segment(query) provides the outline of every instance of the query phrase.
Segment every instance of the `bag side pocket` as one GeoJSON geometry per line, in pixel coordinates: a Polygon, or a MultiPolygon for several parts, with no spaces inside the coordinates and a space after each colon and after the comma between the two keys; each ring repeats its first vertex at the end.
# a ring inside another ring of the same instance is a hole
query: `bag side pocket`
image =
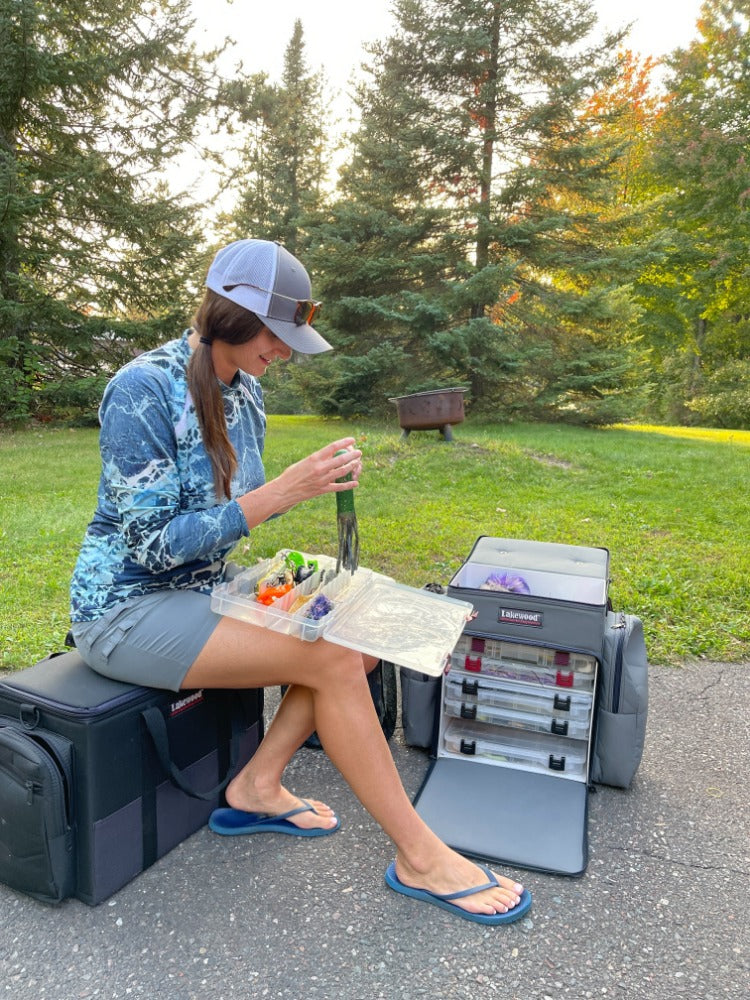
{"type": "Polygon", "coordinates": [[[600,708],[597,714],[597,734],[592,765],[592,780],[607,785],[623,788],[629,787],[639,765],[643,743],[641,734],[645,726],[645,717],[641,719],[637,713],[616,713],[600,708]]]}
{"type": "Polygon", "coordinates": [[[402,724],[406,744],[413,747],[428,748],[432,746],[442,679],[407,669],[400,667],[402,724]]]}
{"type": "Polygon", "coordinates": [[[648,660],[641,620],[633,615],[609,612],[604,636],[601,686],[596,721],[596,736],[591,768],[591,781],[624,788],[629,787],[639,766],[644,747],[648,705],[648,660]]]}
{"type": "Polygon", "coordinates": [[[70,742],[58,736],[39,730],[28,730],[4,718],[0,723],[0,881],[43,902],[57,903],[75,891],[75,832],[72,816],[73,749],[70,742]]]}

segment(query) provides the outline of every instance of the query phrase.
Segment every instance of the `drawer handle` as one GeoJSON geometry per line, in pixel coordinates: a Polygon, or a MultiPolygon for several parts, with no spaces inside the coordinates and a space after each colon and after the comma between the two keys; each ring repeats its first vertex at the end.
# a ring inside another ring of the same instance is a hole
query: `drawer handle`
{"type": "Polygon", "coordinates": [[[556,735],[567,736],[568,732],[568,720],[551,719],[551,732],[556,735]]]}
{"type": "Polygon", "coordinates": [[[460,745],[460,753],[467,755],[476,755],[476,740],[468,741],[462,738],[460,745]]]}
{"type": "Polygon", "coordinates": [[[571,699],[570,695],[564,697],[557,693],[556,692],[554,700],[554,710],[570,712],[571,707],[571,699]]]}
{"type": "Polygon", "coordinates": [[[549,756],[549,769],[562,772],[565,770],[565,756],[555,757],[552,753],[549,756]]]}
{"type": "Polygon", "coordinates": [[[468,705],[462,702],[460,713],[461,718],[475,721],[477,713],[477,705],[468,705]]]}
{"type": "Polygon", "coordinates": [[[462,681],[462,693],[467,695],[474,696],[478,695],[478,680],[471,681],[465,677],[462,681]]]}

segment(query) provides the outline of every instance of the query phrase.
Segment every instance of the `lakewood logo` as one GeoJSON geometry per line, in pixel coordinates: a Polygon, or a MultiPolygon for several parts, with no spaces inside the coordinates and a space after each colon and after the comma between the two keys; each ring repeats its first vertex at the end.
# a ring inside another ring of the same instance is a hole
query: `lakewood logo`
{"type": "Polygon", "coordinates": [[[170,709],[169,716],[173,717],[191,708],[195,705],[200,703],[204,700],[203,689],[192,693],[186,697],[170,704],[170,709]]]}
{"type": "Polygon", "coordinates": [[[543,627],[543,613],[539,612],[524,610],[510,609],[500,607],[498,614],[498,622],[504,624],[524,626],[543,627]]]}

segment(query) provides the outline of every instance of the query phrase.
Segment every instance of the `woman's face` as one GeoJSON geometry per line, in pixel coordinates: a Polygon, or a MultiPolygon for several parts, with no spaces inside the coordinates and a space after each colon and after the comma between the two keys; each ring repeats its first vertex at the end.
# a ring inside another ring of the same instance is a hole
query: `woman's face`
{"type": "Polygon", "coordinates": [[[262,377],[271,363],[277,360],[288,360],[292,354],[292,349],[266,327],[263,327],[259,333],[250,340],[242,344],[233,345],[217,340],[212,347],[213,363],[217,377],[226,384],[230,384],[238,369],[257,377],[262,377]]]}

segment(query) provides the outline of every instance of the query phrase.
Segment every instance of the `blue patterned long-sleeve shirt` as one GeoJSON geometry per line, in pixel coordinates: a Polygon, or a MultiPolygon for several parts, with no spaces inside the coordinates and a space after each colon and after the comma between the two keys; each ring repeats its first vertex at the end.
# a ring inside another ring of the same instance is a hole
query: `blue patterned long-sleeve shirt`
{"type": "MultiPolygon", "coordinates": [[[[223,575],[226,556],[241,538],[250,533],[243,513],[237,501],[216,498],[210,461],[203,445],[196,414],[187,388],[186,370],[190,355],[187,330],[182,337],[138,357],[118,371],[105,390],[99,413],[102,468],[96,512],[86,532],[71,584],[71,619],[74,623],[93,620],[124,600],[164,588],[193,588],[207,593],[223,575]]],[[[233,499],[258,487],[265,481],[262,459],[266,422],[259,380],[240,371],[229,386],[220,383],[230,439],[237,453],[238,467],[230,488],[233,499]]]]}

